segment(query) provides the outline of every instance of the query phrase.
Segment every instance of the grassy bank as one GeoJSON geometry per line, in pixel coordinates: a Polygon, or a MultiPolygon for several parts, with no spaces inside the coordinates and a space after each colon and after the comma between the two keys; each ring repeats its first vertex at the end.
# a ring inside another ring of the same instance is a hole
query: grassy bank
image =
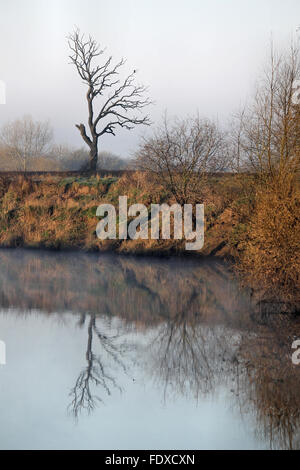
{"type": "MultiPolygon", "coordinates": [[[[174,197],[161,186],[150,180],[146,174],[137,172],[124,175],[120,177],[112,176],[81,177],[77,176],[62,177],[58,175],[52,176],[31,176],[27,178],[20,176],[0,179],[0,202],[1,206],[0,223],[0,245],[4,247],[24,247],[37,248],[99,250],[115,250],[120,252],[143,253],[185,253],[185,242],[181,240],[108,240],[102,241],[97,238],[95,231],[99,218],[95,216],[98,204],[111,203],[118,209],[118,196],[128,195],[128,205],[135,203],[144,203],[149,210],[152,203],[175,203],[174,197]]],[[[251,186],[249,181],[245,182],[239,175],[213,176],[204,182],[201,200],[205,205],[205,244],[199,255],[214,255],[224,257],[235,257],[239,249],[239,235],[245,230],[241,208],[251,204],[251,186]]]]}

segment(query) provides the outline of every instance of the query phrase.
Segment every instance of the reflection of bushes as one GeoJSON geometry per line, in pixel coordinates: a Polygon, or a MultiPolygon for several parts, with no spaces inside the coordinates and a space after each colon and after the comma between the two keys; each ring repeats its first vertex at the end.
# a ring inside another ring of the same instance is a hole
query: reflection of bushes
{"type": "Polygon", "coordinates": [[[246,365],[246,374],[243,383],[240,379],[240,403],[242,412],[252,412],[255,416],[258,427],[264,438],[268,440],[271,448],[281,448],[285,449],[300,448],[299,438],[300,434],[300,397],[299,393],[300,385],[299,366],[292,365],[291,354],[291,345],[296,334],[300,335],[300,325],[285,315],[278,315],[265,318],[264,324],[258,328],[256,334],[243,339],[240,348],[240,353],[246,365]]]}
{"type": "Polygon", "coordinates": [[[168,319],[158,327],[154,334],[154,338],[149,346],[150,359],[147,364],[150,374],[163,386],[165,401],[171,396],[179,394],[198,399],[214,392],[218,387],[232,381],[232,375],[235,371],[237,359],[235,353],[238,346],[239,335],[233,330],[218,326],[211,327],[202,323],[198,315],[188,315],[181,313],[176,318],[168,319]]]}

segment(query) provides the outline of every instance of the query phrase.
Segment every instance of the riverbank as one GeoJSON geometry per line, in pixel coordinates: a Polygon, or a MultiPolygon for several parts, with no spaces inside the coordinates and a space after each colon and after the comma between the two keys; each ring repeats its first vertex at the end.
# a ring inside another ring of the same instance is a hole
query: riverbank
{"type": "MultiPolygon", "coordinates": [[[[119,176],[111,175],[96,176],[34,175],[27,177],[12,175],[8,177],[0,176],[0,247],[11,248],[18,247],[57,250],[81,250],[91,252],[102,252],[113,251],[124,254],[166,256],[215,257],[232,261],[243,279],[247,279],[247,285],[253,286],[255,293],[260,300],[282,305],[281,311],[299,311],[299,300],[297,292],[297,285],[299,278],[299,248],[297,228],[293,220],[287,225],[279,211],[278,217],[285,226],[284,238],[288,241],[294,239],[294,244],[287,248],[281,240],[272,239],[270,235],[259,233],[260,241],[265,235],[266,251],[262,245],[257,253],[258,242],[254,237],[258,195],[258,184],[255,176],[234,174],[209,176],[204,180],[199,202],[204,204],[205,218],[204,247],[200,250],[189,252],[185,250],[185,240],[99,240],[96,235],[96,226],[100,219],[96,215],[97,206],[108,202],[118,208],[119,196],[128,196],[128,205],[141,202],[149,209],[151,204],[172,204],[176,202],[169,192],[145,173],[133,172],[119,176]],[[292,259],[289,253],[291,247],[293,251],[292,280],[286,289],[283,276],[289,271],[282,266],[281,257],[288,261],[292,259]],[[255,273],[256,266],[262,258],[265,264],[255,273]]],[[[273,200],[274,220],[270,226],[270,234],[276,225],[276,214],[279,210],[273,200]]],[[[260,222],[262,227],[268,224],[266,213],[260,222]]]]}
{"type": "MultiPolygon", "coordinates": [[[[5,178],[0,176],[0,202],[1,206],[0,225],[0,246],[5,247],[45,248],[58,250],[79,249],[87,251],[105,251],[109,250],[139,254],[186,254],[184,240],[98,240],[95,231],[99,219],[96,215],[97,206],[108,202],[117,208],[119,196],[128,195],[128,204],[143,203],[148,209],[152,203],[162,204],[163,203],[172,204],[176,201],[164,188],[151,181],[145,174],[136,172],[120,176],[88,177],[33,176],[26,178],[19,176],[5,178]]],[[[223,258],[235,258],[239,250],[239,233],[244,230],[240,223],[237,208],[245,202],[245,196],[242,192],[242,180],[238,175],[214,176],[204,183],[202,201],[205,207],[205,237],[203,249],[192,253],[201,256],[217,256],[223,258]]]]}

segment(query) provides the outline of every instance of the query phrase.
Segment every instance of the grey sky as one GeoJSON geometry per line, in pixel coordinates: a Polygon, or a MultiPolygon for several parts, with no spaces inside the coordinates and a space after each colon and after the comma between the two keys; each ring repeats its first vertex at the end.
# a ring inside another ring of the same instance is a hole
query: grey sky
{"type": "MultiPolygon", "coordinates": [[[[83,32],[91,33],[116,59],[123,57],[127,59],[127,70],[138,69],[138,80],[149,87],[151,97],[156,103],[149,111],[155,123],[167,108],[169,114],[181,116],[199,111],[200,115],[217,118],[222,122],[243,103],[251,91],[266,58],[272,32],[275,43],[287,44],[300,22],[300,0],[113,0],[109,2],[101,0],[0,0],[0,79],[5,80],[7,89],[6,105],[0,105],[0,126],[7,120],[29,113],[36,119],[50,119],[58,142],[81,146],[82,142],[74,123],[83,121],[86,116],[86,105],[84,99],[84,88],[68,60],[68,51],[65,37],[77,24],[83,32]]],[[[102,141],[101,148],[126,156],[133,152],[144,129],[139,128],[134,131],[123,131],[115,137],[107,136],[102,141]]]]}

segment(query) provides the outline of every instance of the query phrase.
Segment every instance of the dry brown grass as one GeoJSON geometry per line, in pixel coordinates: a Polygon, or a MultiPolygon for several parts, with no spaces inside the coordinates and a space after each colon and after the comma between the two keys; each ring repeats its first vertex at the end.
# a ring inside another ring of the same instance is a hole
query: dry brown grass
{"type": "Polygon", "coordinates": [[[288,301],[299,302],[300,282],[300,192],[299,183],[294,175],[290,173],[276,177],[260,186],[257,191],[255,208],[251,217],[249,228],[244,241],[244,248],[240,261],[240,268],[246,278],[251,284],[264,290],[264,297],[279,297],[288,301]]]}
{"type": "MultiPolygon", "coordinates": [[[[104,250],[111,249],[134,253],[154,253],[184,252],[184,241],[172,240],[111,240],[101,241],[97,239],[95,232],[98,219],[95,215],[97,206],[102,203],[111,203],[118,209],[118,196],[127,194],[128,204],[142,203],[149,207],[151,203],[174,203],[175,199],[156,179],[143,172],[134,172],[117,178],[108,176],[102,177],[64,177],[47,175],[26,177],[22,176],[14,177],[9,181],[0,178],[0,245],[7,246],[47,247],[57,249],[79,248],[86,250],[104,250]]],[[[241,191],[241,182],[230,176],[212,180],[203,185],[200,202],[205,203],[207,242],[201,254],[218,254],[221,248],[220,256],[225,256],[230,233],[234,226],[232,213],[226,206],[232,204],[241,191]]]]}

